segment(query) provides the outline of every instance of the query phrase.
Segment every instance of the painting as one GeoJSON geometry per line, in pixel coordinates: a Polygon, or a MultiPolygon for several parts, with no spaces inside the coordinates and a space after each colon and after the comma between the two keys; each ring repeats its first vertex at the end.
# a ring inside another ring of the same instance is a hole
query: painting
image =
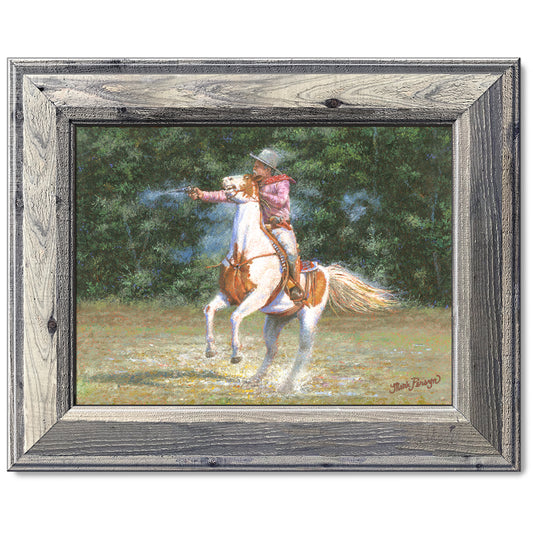
{"type": "Polygon", "coordinates": [[[516,471],[520,469],[520,65],[518,59],[344,60],[14,60],[9,61],[10,314],[9,319],[9,469],[14,470],[185,470],[516,471]],[[294,307],[298,316],[285,325],[281,317],[269,318],[275,309],[239,309],[250,295],[265,291],[277,279],[284,281],[270,303],[294,307]],[[267,253],[243,254],[249,235],[265,240],[278,234],[267,253]],[[283,325],[276,343],[270,327],[263,336],[264,323],[283,325]],[[369,310],[376,298],[385,305],[369,310]]]}
{"type": "Polygon", "coordinates": [[[452,405],[452,128],[448,126],[76,126],[76,405],[452,405]]]}

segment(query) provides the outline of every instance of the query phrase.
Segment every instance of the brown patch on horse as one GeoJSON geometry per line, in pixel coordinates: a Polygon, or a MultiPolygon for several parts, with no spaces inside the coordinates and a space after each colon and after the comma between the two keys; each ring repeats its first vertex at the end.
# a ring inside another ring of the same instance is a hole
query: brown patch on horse
{"type": "Polygon", "coordinates": [[[230,265],[227,266],[223,264],[220,266],[219,283],[219,289],[226,295],[231,305],[239,305],[249,293],[256,289],[257,285],[250,280],[250,263],[245,263],[246,260],[241,252],[238,250],[237,243],[235,243],[230,265]]]}
{"type": "Polygon", "coordinates": [[[305,273],[305,292],[307,296],[307,303],[313,307],[319,304],[324,296],[327,286],[327,282],[325,274],[320,270],[317,270],[305,273]]]}

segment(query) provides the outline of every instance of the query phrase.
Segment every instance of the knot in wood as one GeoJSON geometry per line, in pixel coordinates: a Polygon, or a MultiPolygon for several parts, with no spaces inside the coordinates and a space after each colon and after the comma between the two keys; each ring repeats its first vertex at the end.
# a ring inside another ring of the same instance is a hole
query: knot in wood
{"type": "Polygon", "coordinates": [[[52,316],[48,321],[47,328],[48,326],[48,332],[52,335],[56,332],[57,328],[57,322],[52,316]]]}
{"type": "Polygon", "coordinates": [[[330,98],[332,99],[328,99],[323,103],[329,108],[336,108],[340,107],[343,103],[343,102],[336,98],[330,98]]]}

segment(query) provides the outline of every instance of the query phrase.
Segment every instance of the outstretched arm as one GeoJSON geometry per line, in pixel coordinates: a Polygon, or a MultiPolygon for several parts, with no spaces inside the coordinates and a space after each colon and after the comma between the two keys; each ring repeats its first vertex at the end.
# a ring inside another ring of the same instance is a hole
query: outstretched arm
{"type": "Polygon", "coordinates": [[[189,188],[191,189],[187,191],[188,196],[192,199],[195,200],[201,199],[204,193],[203,191],[196,187],[192,187],[194,188],[189,188]]]}
{"type": "Polygon", "coordinates": [[[198,188],[193,188],[188,194],[191,199],[196,200],[201,200],[207,202],[214,203],[229,202],[225,191],[203,191],[198,188]]]}

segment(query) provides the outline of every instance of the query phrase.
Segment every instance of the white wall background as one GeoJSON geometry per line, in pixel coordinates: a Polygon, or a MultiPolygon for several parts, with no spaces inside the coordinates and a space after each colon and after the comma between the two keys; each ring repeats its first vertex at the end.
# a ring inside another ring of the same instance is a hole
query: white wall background
{"type": "MultiPolygon", "coordinates": [[[[523,474],[480,473],[362,474],[201,473],[133,474],[21,474],[1,472],[1,524],[19,532],[59,532],[216,531],[340,532],[473,531],[527,531],[529,527],[532,477],[530,471],[531,432],[528,420],[532,396],[523,385],[523,474]]],[[[527,158],[532,146],[524,124],[530,123],[529,88],[529,66],[533,60],[528,3],[511,0],[505,2],[454,0],[446,2],[402,0],[306,2],[274,0],[270,2],[233,1],[173,2],[154,1],[122,3],[98,0],[92,2],[12,0],[2,6],[1,44],[4,60],[8,57],[491,57],[522,57],[522,80],[522,167],[523,273],[530,267],[529,238],[531,189],[528,183],[527,158]]],[[[527,279],[523,282],[523,383],[530,377],[527,305],[532,298],[527,279]]],[[[7,216],[3,217],[2,250],[6,250],[7,216]]],[[[5,68],[1,85],[3,103],[7,101],[5,68]]],[[[2,168],[7,168],[6,149],[1,148],[2,168]]],[[[2,147],[6,147],[5,127],[1,129],[2,147]]],[[[7,311],[1,323],[4,340],[7,311]]],[[[6,428],[5,409],[2,409],[2,428],[6,428]]],[[[4,400],[7,380],[1,379],[4,400]]],[[[7,436],[0,443],[5,452],[7,436]]]]}

